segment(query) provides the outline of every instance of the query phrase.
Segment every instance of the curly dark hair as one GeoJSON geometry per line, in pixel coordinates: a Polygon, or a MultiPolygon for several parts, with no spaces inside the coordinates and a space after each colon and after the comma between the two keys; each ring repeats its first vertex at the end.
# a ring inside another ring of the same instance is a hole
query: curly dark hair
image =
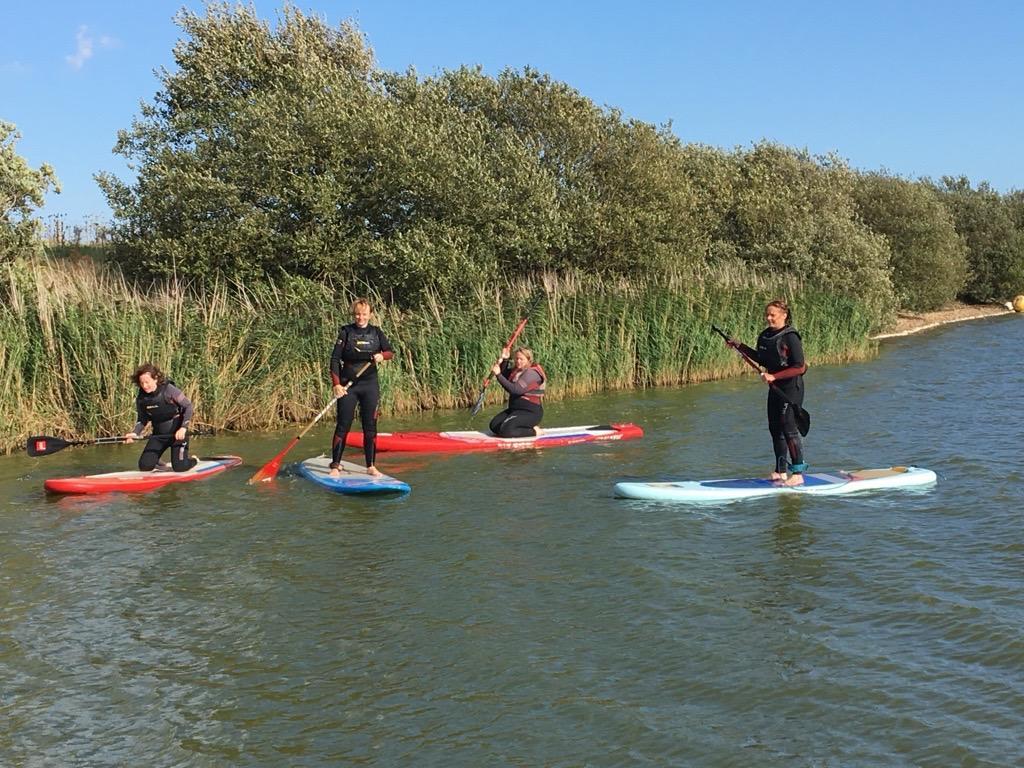
{"type": "Polygon", "coordinates": [[[156,365],[150,362],[146,362],[139,366],[135,371],[133,375],[133,379],[138,386],[139,380],[142,374],[148,374],[157,381],[158,386],[162,384],[166,381],[166,376],[156,365]]]}

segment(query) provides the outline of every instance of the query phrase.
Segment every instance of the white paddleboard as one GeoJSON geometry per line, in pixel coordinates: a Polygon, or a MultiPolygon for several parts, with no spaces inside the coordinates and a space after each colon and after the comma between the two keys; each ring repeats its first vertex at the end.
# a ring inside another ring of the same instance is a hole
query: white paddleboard
{"type": "Polygon", "coordinates": [[[834,495],[881,489],[906,488],[934,484],[938,478],[932,470],[912,466],[894,466],[894,467],[825,473],[808,473],[804,475],[805,484],[791,487],[763,478],[759,478],[666,482],[620,482],[615,485],[615,494],[621,498],[692,503],[729,501],[786,494],[811,495],[834,495]]]}

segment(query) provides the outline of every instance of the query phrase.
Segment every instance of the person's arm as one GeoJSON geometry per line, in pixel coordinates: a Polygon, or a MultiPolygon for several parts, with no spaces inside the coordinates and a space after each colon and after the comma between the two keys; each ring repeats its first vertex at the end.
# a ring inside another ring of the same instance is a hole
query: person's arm
{"type": "Polygon", "coordinates": [[[137,413],[137,420],[131,431],[123,436],[129,444],[135,439],[140,438],[145,427],[149,420],[142,405],[137,401],[136,407],[137,413]]]}
{"type": "Polygon", "coordinates": [[[164,394],[166,401],[177,406],[181,412],[182,423],[175,432],[174,439],[179,442],[185,440],[189,423],[192,419],[194,412],[193,404],[178,387],[168,384],[164,394]]]}
{"type": "Polygon", "coordinates": [[[374,362],[379,363],[384,361],[393,359],[394,353],[390,341],[382,331],[378,328],[377,330],[380,347],[380,351],[373,356],[374,362]]]}
{"type": "Polygon", "coordinates": [[[343,365],[342,355],[346,341],[344,329],[340,329],[330,358],[329,371],[333,387],[334,387],[337,394],[337,388],[342,386],[342,382],[341,378],[343,365]]]}
{"type": "Polygon", "coordinates": [[[515,382],[510,381],[505,375],[510,371],[506,368],[495,377],[502,387],[513,396],[520,396],[536,388],[542,383],[542,379],[539,373],[532,369],[524,371],[515,382]]]}
{"type": "Polygon", "coordinates": [[[182,390],[172,384],[168,384],[165,393],[165,399],[169,402],[174,404],[181,410],[182,416],[182,428],[187,428],[194,415],[194,408],[192,403],[182,390]]]}

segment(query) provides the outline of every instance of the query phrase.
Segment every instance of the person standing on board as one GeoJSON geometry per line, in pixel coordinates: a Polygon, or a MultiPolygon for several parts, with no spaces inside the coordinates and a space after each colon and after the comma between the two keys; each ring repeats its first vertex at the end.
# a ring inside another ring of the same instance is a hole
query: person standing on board
{"type": "Polygon", "coordinates": [[[498,382],[509,394],[508,406],[491,420],[489,427],[492,433],[500,437],[529,437],[538,435],[536,428],[543,418],[542,399],[545,391],[546,375],[541,366],[534,362],[533,351],[525,347],[518,348],[511,360],[508,347],[502,349],[501,361],[491,368],[498,382]]]}
{"type": "Polygon", "coordinates": [[[379,363],[394,358],[389,340],[378,327],[371,325],[372,308],[367,298],[357,298],[351,305],[353,322],[340,328],[330,361],[330,372],[335,396],[340,398],[337,404],[337,420],[332,446],[331,476],[339,476],[341,457],[354,419],[356,406],[359,406],[367,471],[371,476],[378,477],[383,474],[374,466],[378,410],[380,393],[377,369],[379,363]],[[371,365],[357,378],[357,370],[368,361],[371,365]]]}
{"type": "Polygon", "coordinates": [[[193,405],[180,389],[154,364],[147,362],[137,368],[132,377],[140,389],[136,398],[137,422],[131,431],[123,436],[128,444],[141,437],[146,424],[152,424],[152,433],[139,459],[138,466],[141,471],[149,471],[155,469],[164,451],[171,447],[172,468],[176,472],[183,472],[198,464],[198,459],[190,459],[188,449],[188,426],[193,416],[193,405]]]}
{"type": "Polygon", "coordinates": [[[803,474],[807,466],[793,408],[786,399],[801,407],[804,396],[803,376],[807,368],[800,334],[792,327],[791,312],[785,301],[776,300],[768,303],[765,309],[765,319],[768,326],[758,337],[756,350],[734,339],[728,339],[727,345],[741,351],[766,369],[760,376],[766,384],[774,384],[777,389],[769,388],[767,403],[768,426],[772,439],[776,462],[775,468],[770,477],[791,487],[804,484],[803,474]]]}

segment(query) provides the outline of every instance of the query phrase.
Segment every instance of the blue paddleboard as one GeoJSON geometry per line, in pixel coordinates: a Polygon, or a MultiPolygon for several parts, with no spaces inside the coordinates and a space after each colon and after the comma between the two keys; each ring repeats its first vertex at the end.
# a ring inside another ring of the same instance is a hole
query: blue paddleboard
{"type": "Polygon", "coordinates": [[[327,489],[337,493],[353,495],[391,493],[409,493],[411,489],[407,483],[386,475],[374,478],[366,472],[366,468],[346,461],[341,461],[340,476],[332,477],[330,473],[330,458],[321,456],[305,460],[298,465],[298,470],[302,476],[327,489]]]}
{"type": "Polygon", "coordinates": [[[804,474],[805,484],[791,487],[763,478],[665,482],[620,482],[615,485],[615,495],[623,498],[690,503],[732,501],[742,499],[787,494],[810,495],[838,495],[878,489],[904,488],[934,484],[937,476],[931,470],[910,466],[804,474]]]}

